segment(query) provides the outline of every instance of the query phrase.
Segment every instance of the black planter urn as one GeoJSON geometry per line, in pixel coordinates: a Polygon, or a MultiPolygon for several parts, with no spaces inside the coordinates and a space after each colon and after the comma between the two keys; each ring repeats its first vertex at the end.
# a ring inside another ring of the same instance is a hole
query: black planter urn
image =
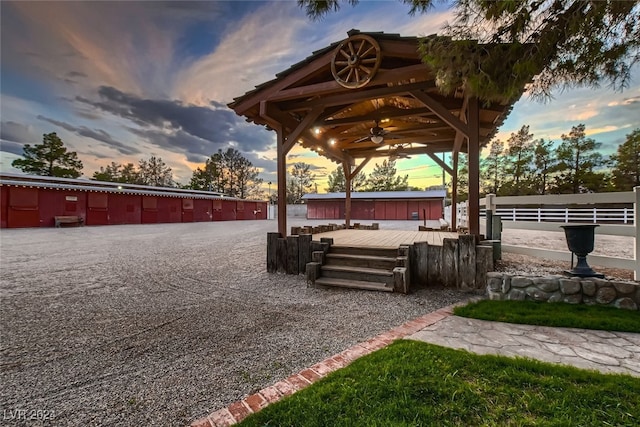
{"type": "Polygon", "coordinates": [[[586,258],[589,253],[593,251],[594,247],[595,228],[599,226],[595,224],[579,224],[575,225],[569,225],[561,226],[564,230],[567,243],[569,250],[577,256],[577,263],[575,267],[567,273],[573,276],[582,277],[595,277],[604,278],[603,274],[596,273],[587,263],[586,258]]]}

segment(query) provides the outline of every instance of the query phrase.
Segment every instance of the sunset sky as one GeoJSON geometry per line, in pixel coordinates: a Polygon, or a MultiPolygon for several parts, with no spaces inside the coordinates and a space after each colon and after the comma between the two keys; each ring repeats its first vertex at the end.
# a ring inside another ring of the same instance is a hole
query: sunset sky
{"type": "MultiPolygon", "coordinates": [[[[19,172],[11,167],[11,161],[19,157],[24,143],[39,144],[43,133],[56,132],[84,164],[85,178],[110,162],[127,163],[159,155],[171,168],[178,183],[188,183],[193,170],[219,149],[235,148],[262,170],[261,177],[275,183],[275,133],[246,122],[225,105],[326,45],[347,38],[347,30],[382,31],[406,36],[435,34],[452,15],[444,5],[428,14],[410,17],[406,6],[398,1],[364,1],[354,8],[347,6],[318,22],[309,20],[294,1],[172,2],[61,2],[1,1],[1,96],[0,101],[1,133],[0,171],[19,172]]],[[[557,140],[579,123],[585,123],[588,135],[602,143],[603,154],[611,154],[633,129],[640,127],[640,67],[635,67],[632,85],[622,93],[607,89],[580,89],[554,93],[554,99],[542,104],[523,96],[499,131],[498,137],[504,139],[527,124],[535,137],[557,140]]],[[[441,169],[421,155],[398,161],[399,173],[409,173],[411,186],[421,187],[441,183],[441,169]]],[[[328,174],[337,166],[298,146],[289,156],[288,162],[302,161],[313,164],[319,191],[323,192],[328,174]]]]}

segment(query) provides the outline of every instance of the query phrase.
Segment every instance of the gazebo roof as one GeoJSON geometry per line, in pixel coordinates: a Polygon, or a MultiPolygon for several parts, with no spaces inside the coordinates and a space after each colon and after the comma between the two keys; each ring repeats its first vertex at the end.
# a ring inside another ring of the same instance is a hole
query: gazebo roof
{"type": "MultiPolygon", "coordinates": [[[[437,161],[436,153],[468,150],[468,132],[466,115],[469,97],[462,87],[448,95],[442,95],[436,85],[436,72],[422,62],[418,50],[418,38],[382,33],[363,32],[350,30],[348,39],[329,45],[277,75],[275,79],[264,83],[234,100],[228,106],[251,122],[275,129],[282,128],[289,150],[296,142],[334,161],[354,165],[357,158],[387,157],[396,158],[416,154],[428,154],[437,161]],[[383,141],[378,143],[372,141],[371,134],[381,134],[383,141]]],[[[484,146],[493,136],[514,104],[480,101],[479,108],[479,143],[484,146]]]]}

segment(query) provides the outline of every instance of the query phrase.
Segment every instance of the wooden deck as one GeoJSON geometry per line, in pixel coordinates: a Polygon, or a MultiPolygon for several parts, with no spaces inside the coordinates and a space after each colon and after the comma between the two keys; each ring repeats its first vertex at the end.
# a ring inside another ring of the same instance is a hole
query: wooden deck
{"type": "Polygon", "coordinates": [[[431,231],[380,230],[364,230],[350,229],[348,230],[338,230],[314,235],[314,240],[321,238],[333,238],[335,245],[341,246],[364,247],[393,248],[397,248],[403,244],[411,244],[415,242],[427,242],[431,245],[443,246],[443,238],[447,238],[458,239],[458,233],[453,232],[431,231]]]}

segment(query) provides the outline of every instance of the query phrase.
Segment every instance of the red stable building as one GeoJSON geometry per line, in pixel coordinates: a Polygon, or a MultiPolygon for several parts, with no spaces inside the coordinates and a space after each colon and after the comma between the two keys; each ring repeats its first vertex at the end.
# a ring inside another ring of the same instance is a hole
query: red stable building
{"type": "Polygon", "coordinates": [[[98,181],[12,174],[0,174],[0,228],[40,227],[54,227],[56,216],[78,216],[88,225],[105,225],[220,221],[267,219],[267,202],[236,199],[212,192],[105,182],[98,181]]]}
{"type": "MultiPolygon", "coordinates": [[[[355,192],[351,192],[351,218],[362,220],[437,220],[443,217],[443,203],[446,196],[446,190],[429,190],[427,191],[409,191],[355,192]]],[[[307,219],[344,219],[345,213],[345,192],[340,193],[308,194],[303,197],[307,205],[307,219]]]]}

